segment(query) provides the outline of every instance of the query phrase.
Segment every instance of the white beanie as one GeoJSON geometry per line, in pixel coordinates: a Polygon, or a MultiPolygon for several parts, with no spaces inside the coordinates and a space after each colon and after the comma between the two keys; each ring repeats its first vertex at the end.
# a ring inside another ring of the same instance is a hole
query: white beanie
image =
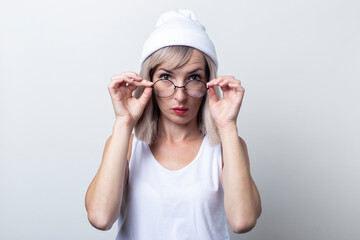
{"type": "Polygon", "coordinates": [[[163,13],[158,19],[154,31],[149,36],[144,45],[140,61],[140,66],[142,65],[146,58],[159,49],[167,46],[180,45],[192,47],[200,50],[211,58],[214,63],[218,67],[216,52],[214,45],[207,34],[204,26],[200,24],[194,12],[186,9],[176,9],[178,10],[173,10],[163,13]]]}

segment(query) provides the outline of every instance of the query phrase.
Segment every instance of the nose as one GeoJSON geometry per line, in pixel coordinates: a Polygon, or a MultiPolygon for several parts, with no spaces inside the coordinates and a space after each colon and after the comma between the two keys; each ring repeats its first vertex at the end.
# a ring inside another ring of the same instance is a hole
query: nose
{"type": "Polygon", "coordinates": [[[179,102],[184,102],[187,98],[187,94],[186,94],[184,86],[180,87],[177,86],[175,90],[175,97],[174,95],[175,100],[177,100],[179,102]]]}

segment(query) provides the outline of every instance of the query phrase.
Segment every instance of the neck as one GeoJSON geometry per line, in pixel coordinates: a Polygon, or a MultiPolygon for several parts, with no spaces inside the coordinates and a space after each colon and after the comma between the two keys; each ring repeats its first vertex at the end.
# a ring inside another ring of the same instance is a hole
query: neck
{"type": "Polygon", "coordinates": [[[177,124],[171,121],[170,121],[162,116],[160,116],[158,124],[158,137],[163,140],[174,142],[180,142],[184,140],[187,140],[196,138],[200,136],[201,132],[197,124],[196,118],[190,122],[185,124],[177,124]]]}

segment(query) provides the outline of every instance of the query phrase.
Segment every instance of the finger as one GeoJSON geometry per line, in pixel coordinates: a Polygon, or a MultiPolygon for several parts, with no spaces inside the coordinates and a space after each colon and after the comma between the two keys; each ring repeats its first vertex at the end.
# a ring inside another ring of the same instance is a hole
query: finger
{"type": "Polygon", "coordinates": [[[222,77],[217,77],[219,78],[215,78],[208,82],[208,86],[210,87],[211,86],[216,86],[219,81],[221,78],[222,77]]]}
{"type": "Polygon", "coordinates": [[[113,89],[117,87],[117,86],[121,84],[126,80],[122,79],[114,79],[116,80],[112,80],[108,85],[108,89],[113,89]]]}
{"type": "Polygon", "coordinates": [[[136,75],[138,76],[131,76],[129,77],[135,80],[133,81],[142,81],[143,80],[140,76],[136,75]]]}
{"type": "Polygon", "coordinates": [[[229,84],[229,81],[227,79],[223,79],[219,81],[218,85],[221,87],[223,87],[229,84]]]}
{"type": "Polygon", "coordinates": [[[113,81],[108,85],[108,90],[111,96],[114,96],[116,93],[116,89],[117,89],[122,86],[125,86],[127,80],[128,81],[130,80],[118,79],[113,81]]]}
{"type": "Polygon", "coordinates": [[[222,75],[218,77],[221,78],[232,79],[236,79],[235,78],[234,76],[226,75],[222,75]]]}
{"type": "Polygon", "coordinates": [[[137,86],[152,86],[153,84],[154,83],[148,80],[140,78],[142,77],[137,78],[133,78],[131,77],[125,76],[125,79],[133,80],[132,83],[133,84],[137,83],[135,82],[141,83],[136,85],[137,86]]]}
{"type": "Polygon", "coordinates": [[[215,81],[213,83],[214,86],[218,86],[218,84],[222,79],[223,78],[219,78],[215,79],[215,81]]]}
{"type": "Polygon", "coordinates": [[[207,81],[207,85],[211,85],[218,79],[216,78],[214,79],[213,79],[208,82],[207,81]]]}
{"type": "Polygon", "coordinates": [[[227,85],[224,86],[222,86],[221,89],[223,92],[226,92],[232,89],[227,85]]]}
{"type": "Polygon", "coordinates": [[[127,75],[126,76],[138,79],[142,79],[138,73],[134,72],[124,72],[123,74],[127,75]]]}
{"type": "Polygon", "coordinates": [[[130,80],[134,81],[135,77],[131,77],[126,75],[118,75],[113,77],[112,77],[111,81],[114,81],[122,79],[125,80],[130,80]]]}
{"type": "Polygon", "coordinates": [[[224,92],[229,90],[232,88],[228,85],[230,84],[229,81],[230,80],[224,80],[220,82],[219,85],[220,86],[222,91],[224,92]]]}
{"type": "Polygon", "coordinates": [[[153,84],[154,83],[147,80],[143,79],[142,80],[138,82],[136,81],[134,81],[130,83],[126,83],[126,85],[125,86],[133,92],[134,91],[139,87],[141,86],[146,87],[151,87],[153,84]]]}
{"type": "Polygon", "coordinates": [[[208,90],[209,105],[212,105],[216,103],[217,101],[216,93],[214,87],[210,87],[208,90]]]}
{"type": "Polygon", "coordinates": [[[111,82],[108,86],[109,90],[113,90],[120,87],[126,87],[130,89],[132,91],[134,91],[137,87],[142,86],[148,87],[153,85],[153,83],[149,81],[144,79],[139,82],[137,82],[130,78],[119,78],[121,79],[116,79],[111,82]]]}
{"type": "Polygon", "coordinates": [[[154,83],[148,80],[144,79],[143,78],[140,82],[145,86],[152,86],[154,83]]]}
{"type": "Polygon", "coordinates": [[[219,78],[221,79],[217,79],[215,82],[214,80],[213,87],[217,86],[221,87],[222,92],[223,91],[227,90],[227,86],[228,80],[223,78],[219,78]]]}
{"type": "Polygon", "coordinates": [[[141,86],[147,87],[151,87],[153,84],[154,83],[144,79],[140,81],[132,81],[134,82],[127,84],[130,85],[134,85],[138,87],[141,86]]]}
{"type": "Polygon", "coordinates": [[[137,73],[133,72],[126,72],[122,73],[118,75],[116,75],[111,78],[112,80],[124,78],[127,79],[135,79],[133,80],[138,81],[142,79],[137,73]]]}
{"type": "Polygon", "coordinates": [[[138,86],[137,86],[134,84],[127,84],[126,87],[132,91],[130,92],[132,92],[136,90],[138,86]]]}
{"type": "Polygon", "coordinates": [[[140,75],[135,72],[122,72],[124,73],[120,73],[119,76],[123,76],[122,75],[132,78],[141,79],[140,75]]]}
{"type": "Polygon", "coordinates": [[[231,83],[227,84],[230,85],[228,86],[239,92],[244,92],[245,90],[241,85],[240,83],[231,83]]]}
{"type": "Polygon", "coordinates": [[[222,77],[219,77],[210,81],[208,85],[209,86],[219,86],[219,82],[220,83],[225,80],[229,79],[230,78],[226,77],[220,76],[222,77]]]}
{"type": "Polygon", "coordinates": [[[216,81],[218,80],[216,79],[213,80],[207,83],[208,88],[209,87],[212,87],[216,85],[215,82],[216,81]]]}
{"type": "Polygon", "coordinates": [[[241,87],[241,81],[234,78],[227,78],[219,81],[219,86],[221,86],[221,83],[225,81],[233,86],[237,86],[241,87]]]}
{"type": "Polygon", "coordinates": [[[236,79],[229,79],[229,83],[239,84],[237,85],[241,86],[241,81],[236,79]]]}
{"type": "Polygon", "coordinates": [[[116,79],[112,80],[112,81],[108,86],[108,88],[114,89],[117,88],[122,84],[124,87],[126,83],[129,84],[133,83],[134,81],[135,80],[124,78],[119,78],[121,79],[116,79]]]}
{"type": "Polygon", "coordinates": [[[142,94],[138,100],[144,105],[146,105],[150,98],[152,94],[152,88],[148,87],[146,87],[143,92],[142,94]]]}

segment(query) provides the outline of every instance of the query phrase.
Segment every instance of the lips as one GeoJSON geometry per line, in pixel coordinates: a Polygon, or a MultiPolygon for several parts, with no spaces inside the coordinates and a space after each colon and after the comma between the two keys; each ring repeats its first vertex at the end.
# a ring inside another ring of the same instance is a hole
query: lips
{"type": "Polygon", "coordinates": [[[181,115],[185,114],[189,109],[188,108],[180,107],[174,107],[176,108],[172,108],[172,109],[176,114],[181,115]]]}

